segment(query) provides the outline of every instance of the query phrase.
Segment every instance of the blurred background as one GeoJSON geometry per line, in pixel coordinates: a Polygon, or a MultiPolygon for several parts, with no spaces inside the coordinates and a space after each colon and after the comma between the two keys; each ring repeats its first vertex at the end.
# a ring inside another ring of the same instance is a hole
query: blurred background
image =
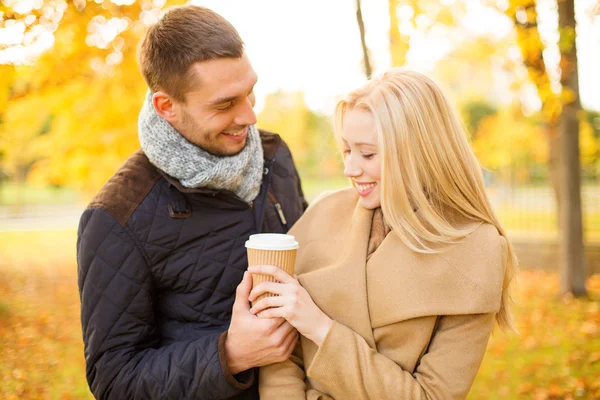
{"type": "MultiPolygon", "coordinates": [[[[192,2],[214,9],[233,23],[240,32],[259,78],[256,90],[259,127],[280,133],[291,147],[309,200],[325,190],[346,186],[330,120],[336,99],[391,66],[405,65],[435,77],[455,103],[472,138],[472,146],[483,168],[489,194],[517,249],[522,264],[514,292],[518,335],[495,332],[470,399],[600,399],[600,0],[368,0],[254,0],[209,0],[192,2]]],[[[0,399],[91,399],[85,379],[75,255],[76,231],[80,214],[91,197],[138,146],[137,117],[146,88],[136,63],[136,47],[147,26],[156,21],[166,7],[183,3],[163,0],[0,0],[0,399]]]]}

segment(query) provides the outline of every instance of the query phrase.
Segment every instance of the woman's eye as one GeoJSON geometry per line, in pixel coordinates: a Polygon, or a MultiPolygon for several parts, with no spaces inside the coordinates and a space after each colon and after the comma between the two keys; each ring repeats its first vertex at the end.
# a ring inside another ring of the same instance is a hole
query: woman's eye
{"type": "Polygon", "coordinates": [[[350,150],[348,149],[344,149],[343,152],[344,155],[350,154],[350,150]]]}
{"type": "Polygon", "coordinates": [[[363,154],[363,156],[362,154],[363,158],[369,160],[373,158],[374,154],[363,154]]]}

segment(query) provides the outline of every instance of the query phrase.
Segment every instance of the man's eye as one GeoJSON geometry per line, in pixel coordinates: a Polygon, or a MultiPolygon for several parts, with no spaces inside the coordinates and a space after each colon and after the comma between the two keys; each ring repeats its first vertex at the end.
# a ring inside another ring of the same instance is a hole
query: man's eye
{"type": "Polygon", "coordinates": [[[232,102],[228,102],[218,106],[216,109],[221,111],[226,110],[231,108],[233,104],[232,102]]]}

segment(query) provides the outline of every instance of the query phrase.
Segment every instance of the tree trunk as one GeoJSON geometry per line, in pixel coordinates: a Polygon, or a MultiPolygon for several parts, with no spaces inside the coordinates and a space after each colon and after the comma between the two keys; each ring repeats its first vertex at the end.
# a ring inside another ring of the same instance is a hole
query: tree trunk
{"type": "Polygon", "coordinates": [[[560,158],[561,156],[560,136],[558,126],[557,124],[545,124],[545,131],[548,148],[548,157],[549,179],[554,195],[557,217],[556,221],[558,230],[558,232],[561,232],[561,222],[562,210],[564,206],[561,200],[560,158]]]}
{"type": "Polygon", "coordinates": [[[561,58],[560,62],[561,72],[561,80],[564,102],[559,125],[561,146],[562,150],[560,159],[561,201],[564,206],[561,212],[561,231],[560,235],[563,246],[562,256],[560,290],[562,294],[571,293],[576,296],[586,296],[585,282],[586,276],[583,248],[583,238],[581,196],[580,155],[579,148],[579,118],[581,114],[581,107],[579,98],[578,71],[576,48],[574,0],[558,0],[559,25],[561,58]]]}
{"type": "Polygon", "coordinates": [[[365,38],[365,30],[364,23],[362,15],[361,2],[360,0],[356,0],[356,15],[357,21],[359,28],[362,48],[363,54],[363,59],[366,78],[370,79],[372,75],[372,70],[365,38]]]}

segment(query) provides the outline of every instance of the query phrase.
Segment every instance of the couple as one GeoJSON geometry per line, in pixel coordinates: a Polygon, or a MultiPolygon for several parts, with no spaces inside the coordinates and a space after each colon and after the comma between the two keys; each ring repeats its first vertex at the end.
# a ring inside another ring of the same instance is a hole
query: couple
{"type": "Polygon", "coordinates": [[[188,6],[172,9],[147,32],[140,49],[140,67],[150,89],[139,115],[140,150],[132,155],[100,191],[82,215],[78,234],[77,253],[87,380],[94,395],[101,399],[373,399],[464,398],[472,385],[495,323],[511,329],[508,288],[516,266],[515,256],[487,199],[480,170],[459,119],[435,83],[421,74],[394,68],[346,96],[336,107],[334,125],[352,187],[323,196],[308,208],[289,149],[278,135],[256,129],[253,88],[257,80],[238,33],[224,18],[206,8],[188,6]],[[289,228],[300,244],[294,278],[271,266],[247,268],[245,242],[251,234],[262,232],[285,233],[289,228]],[[279,283],[265,283],[252,289],[251,273],[271,274],[279,283]],[[251,303],[267,291],[280,295],[251,303]]]}

